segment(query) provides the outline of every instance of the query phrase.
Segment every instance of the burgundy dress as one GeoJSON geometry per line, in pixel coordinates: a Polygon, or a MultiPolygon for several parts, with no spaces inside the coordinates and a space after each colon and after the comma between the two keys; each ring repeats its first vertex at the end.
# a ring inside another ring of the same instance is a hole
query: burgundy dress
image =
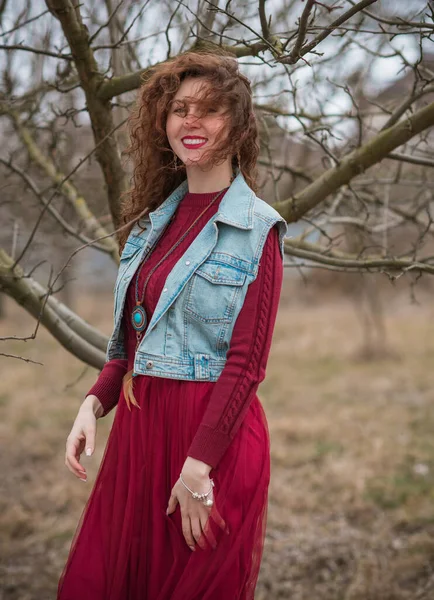
{"type": "MultiPolygon", "coordinates": [[[[277,228],[273,227],[265,243],[257,278],[250,285],[241,311],[235,324],[225,366],[217,382],[175,380],[153,376],[135,376],[133,392],[141,408],[128,409],[122,390],[122,377],[133,365],[136,338],[128,318],[134,303],[134,285],[129,285],[123,322],[128,360],[115,359],[107,363],[90,391],[100,399],[106,414],[118,403],[117,411],[94,486],[81,516],[58,587],[57,600],[253,600],[262,553],[266,522],[270,461],[267,421],[256,392],[260,382],[264,379],[281,289],[283,270],[277,228]],[[188,455],[213,466],[210,475],[214,480],[214,503],[208,523],[217,541],[216,548],[190,550],[182,533],[180,506],[168,517],[166,511],[171,491],[188,455]],[[223,518],[226,528],[216,527],[216,514],[223,518]]],[[[187,194],[178,206],[174,218],[142,269],[139,290],[149,272],[216,194],[187,194]]],[[[197,234],[218,209],[216,202],[206,212],[174,252],[156,270],[148,283],[144,301],[149,323],[168,274],[197,234]]]]}

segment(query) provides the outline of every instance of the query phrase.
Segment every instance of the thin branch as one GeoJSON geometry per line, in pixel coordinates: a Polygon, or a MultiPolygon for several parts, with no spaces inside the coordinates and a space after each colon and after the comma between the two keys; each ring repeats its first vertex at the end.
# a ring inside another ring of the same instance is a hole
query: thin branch
{"type": "Polygon", "coordinates": [[[434,86],[428,86],[416,94],[412,94],[400,104],[390,116],[386,122],[381,129],[382,130],[387,129],[396,123],[401,117],[411,106],[415,102],[425,95],[427,94],[434,93],[434,86]]]}
{"type": "Polygon", "coordinates": [[[317,263],[346,268],[351,268],[359,270],[383,270],[407,272],[411,271],[424,272],[434,275],[434,265],[429,264],[419,260],[408,259],[371,257],[363,259],[359,258],[348,258],[336,255],[336,252],[327,254],[318,251],[312,250],[313,245],[305,243],[298,245],[293,243],[291,240],[285,239],[284,242],[285,252],[292,256],[313,261],[317,263]]]}
{"type": "Polygon", "coordinates": [[[26,278],[21,268],[13,262],[4,250],[0,249],[0,284],[2,291],[11,297],[37,319],[38,324],[44,325],[48,330],[60,343],[66,349],[82,361],[95,367],[101,369],[105,362],[105,353],[88,342],[72,330],[65,321],[60,318],[47,301],[51,293],[51,289],[42,297],[35,291],[36,287],[31,278],[26,278]]]}
{"type": "Polygon", "coordinates": [[[103,100],[98,96],[97,91],[104,78],[100,72],[92,50],[89,44],[89,34],[81,19],[80,7],[73,5],[72,0],[46,0],[46,4],[52,13],[59,21],[72,53],[80,82],[86,98],[86,104],[92,124],[95,143],[99,146],[96,155],[105,180],[109,205],[114,224],[117,225],[120,213],[120,200],[122,193],[126,191],[128,187],[126,175],[122,166],[115,137],[109,134],[115,127],[110,104],[107,100],[103,100]]]}
{"type": "Polygon", "coordinates": [[[40,365],[44,366],[43,365],[43,363],[24,357],[17,355],[9,354],[2,352],[0,352],[0,356],[7,358],[11,358],[21,360],[25,362],[40,365]]]}
{"type": "MultiPolygon", "coordinates": [[[[259,0],[259,14],[261,26],[262,34],[264,39],[269,40],[270,38],[270,34],[266,13],[265,8],[265,4],[266,0],[259,0]]],[[[307,0],[310,2],[313,0],[307,0]]]]}
{"type": "MultiPolygon", "coordinates": [[[[115,49],[130,45],[136,44],[150,39],[158,36],[164,34],[166,30],[162,30],[137,38],[130,40],[118,41],[114,43],[108,44],[97,45],[92,47],[94,52],[98,50],[105,49],[115,49]]],[[[184,23],[176,25],[172,25],[172,30],[184,27],[184,23]]],[[[186,24],[191,24],[195,21],[192,20],[191,22],[187,22],[186,24]]]]}
{"type": "MultiPolygon", "coordinates": [[[[2,164],[18,175],[22,179],[37,198],[42,205],[47,208],[51,215],[67,234],[68,233],[83,243],[87,243],[91,241],[68,223],[52,205],[44,199],[43,195],[29,175],[10,161],[6,161],[0,157],[0,163],[2,164]]],[[[93,248],[110,255],[112,254],[111,250],[104,245],[92,243],[93,248]]]]}
{"type": "Polygon", "coordinates": [[[338,27],[343,23],[368,6],[377,2],[377,0],[362,0],[340,16],[339,18],[334,21],[320,34],[313,40],[302,48],[300,50],[295,58],[292,56],[293,52],[275,59],[276,61],[285,64],[295,64],[301,57],[310,52],[333,32],[338,27]]]}
{"type": "Polygon", "coordinates": [[[378,134],[366,143],[341,159],[339,164],[324,173],[297,195],[293,197],[273,205],[288,222],[294,222],[304,215],[311,209],[327,198],[331,194],[373,165],[388,157],[391,152],[418,134],[434,125],[434,103],[431,103],[414,114],[407,119],[378,134]]]}
{"type": "Polygon", "coordinates": [[[93,42],[103,30],[110,26],[111,22],[115,17],[123,2],[123,0],[120,0],[120,1],[110,14],[106,22],[105,22],[89,37],[88,42],[89,46],[91,46],[93,42]]]}
{"type": "MultiPolygon", "coordinates": [[[[88,159],[93,153],[98,152],[98,150],[105,142],[125,121],[111,130],[103,137],[99,141],[86,156],[79,160],[76,166],[66,175],[60,173],[50,158],[43,154],[33,138],[28,128],[24,126],[19,117],[16,113],[12,111],[8,113],[12,119],[16,129],[31,158],[44,172],[56,186],[54,194],[60,191],[68,200],[75,211],[78,217],[82,220],[90,234],[97,237],[105,236],[106,231],[101,225],[91,211],[84,197],[79,192],[70,180],[72,176],[88,159]]],[[[114,239],[109,238],[104,244],[106,250],[117,264],[119,260],[118,247],[114,239]]],[[[51,204],[51,200],[45,203],[47,210],[51,204]]]]}
{"type": "MultiPolygon", "coordinates": [[[[371,12],[367,10],[363,10],[364,15],[365,14],[377,22],[389,25],[395,25],[401,27],[413,27],[418,29],[425,28],[429,29],[434,30],[434,24],[430,23],[422,22],[407,21],[401,18],[397,19],[387,19],[383,17],[380,17],[371,12]]],[[[349,0],[350,3],[354,5],[354,1],[349,0]]]]}
{"type": "Polygon", "coordinates": [[[425,166],[433,168],[434,166],[434,160],[425,159],[421,157],[418,157],[410,155],[398,153],[391,153],[386,157],[389,159],[418,165],[425,166]]]}
{"type": "MultiPolygon", "coordinates": [[[[200,27],[198,33],[198,37],[205,37],[206,33],[212,32],[213,27],[215,22],[216,12],[208,9],[204,18],[204,23],[199,23],[200,27]]],[[[220,5],[219,4],[219,0],[214,0],[216,6],[220,5]]],[[[172,25],[172,29],[174,28],[172,25]]]]}
{"type": "Polygon", "coordinates": [[[297,38],[292,50],[288,57],[288,64],[294,64],[300,57],[300,51],[306,36],[310,12],[315,4],[315,0],[307,0],[306,5],[304,9],[300,18],[297,38]]]}
{"type": "Polygon", "coordinates": [[[30,52],[39,55],[43,55],[59,59],[59,58],[68,61],[72,61],[73,59],[71,55],[66,55],[59,52],[57,53],[46,50],[39,49],[19,44],[17,45],[8,45],[0,44],[0,48],[8,51],[19,50],[30,52]]]}
{"type": "Polygon", "coordinates": [[[285,165],[275,164],[267,160],[259,158],[257,162],[261,165],[267,167],[279,170],[287,173],[294,177],[302,179],[308,183],[312,183],[313,179],[303,171],[289,165],[285,165]]]}
{"type": "Polygon", "coordinates": [[[41,17],[50,12],[46,10],[34,17],[28,19],[23,22],[20,23],[11,29],[4,32],[0,33],[0,37],[3,37],[12,33],[34,21],[38,20],[41,17]]]}
{"type": "Polygon", "coordinates": [[[47,296],[47,304],[66,325],[75,333],[88,343],[101,351],[105,352],[108,344],[108,337],[93,327],[64,304],[58,300],[55,296],[49,294],[49,290],[47,290],[35,280],[28,279],[30,286],[36,295],[42,300],[47,296]]]}
{"type": "MultiPolygon", "coordinates": [[[[265,46],[268,49],[274,54],[276,50],[272,42],[268,41],[265,37],[261,35],[251,27],[243,21],[236,16],[235,13],[231,13],[227,10],[219,7],[215,5],[209,0],[203,0],[211,6],[210,10],[212,10],[224,14],[237,23],[248,30],[262,42],[265,46]]],[[[225,6],[229,6],[228,2],[225,6]]]]}
{"type": "MultiPolygon", "coordinates": [[[[97,90],[97,95],[100,100],[105,101],[138,88],[145,82],[152,72],[152,69],[156,67],[159,63],[155,64],[125,75],[104,80],[99,86],[97,90]]],[[[190,49],[195,51],[199,46],[203,49],[207,48],[211,51],[217,48],[220,50],[223,49],[232,54],[234,57],[241,58],[249,56],[259,56],[259,54],[268,48],[268,44],[261,42],[255,44],[231,46],[214,44],[212,41],[204,40],[200,44],[196,44],[190,49]]]]}

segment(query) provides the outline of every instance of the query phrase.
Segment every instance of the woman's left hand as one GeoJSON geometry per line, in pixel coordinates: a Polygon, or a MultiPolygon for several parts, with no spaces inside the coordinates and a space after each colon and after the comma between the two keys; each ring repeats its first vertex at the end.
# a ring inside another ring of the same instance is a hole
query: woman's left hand
{"type": "MultiPolygon", "coordinates": [[[[169,515],[174,512],[179,502],[182,520],[182,531],[187,544],[193,552],[195,549],[195,541],[203,549],[207,548],[204,537],[206,538],[212,547],[215,548],[216,542],[210,527],[205,528],[212,508],[205,506],[201,500],[193,498],[191,494],[185,487],[179,478],[172,490],[167,509],[166,514],[169,515]]],[[[202,462],[191,457],[187,457],[181,472],[183,479],[189,488],[194,491],[200,493],[206,493],[210,488],[211,484],[209,476],[212,467],[202,462]]],[[[214,501],[213,490],[207,497],[214,501]]]]}

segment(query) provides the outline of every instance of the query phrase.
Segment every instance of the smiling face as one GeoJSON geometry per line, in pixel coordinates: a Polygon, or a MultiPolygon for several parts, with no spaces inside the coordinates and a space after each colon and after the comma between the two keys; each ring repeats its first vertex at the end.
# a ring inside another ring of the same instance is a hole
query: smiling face
{"type": "Polygon", "coordinates": [[[212,105],[207,109],[205,114],[201,114],[200,107],[198,101],[207,83],[204,78],[187,77],[181,84],[170,105],[166,123],[166,132],[170,146],[179,159],[188,167],[194,165],[201,165],[206,164],[204,154],[215,147],[216,137],[225,125],[227,117],[222,106],[216,106],[212,105]]]}

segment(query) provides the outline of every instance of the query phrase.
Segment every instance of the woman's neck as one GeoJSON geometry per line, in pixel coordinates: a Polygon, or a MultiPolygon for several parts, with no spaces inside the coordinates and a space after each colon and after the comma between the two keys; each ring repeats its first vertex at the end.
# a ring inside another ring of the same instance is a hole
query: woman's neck
{"type": "Polygon", "coordinates": [[[186,171],[188,183],[188,190],[192,193],[208,193],[220,190],[230,186],[232,177],[233,176],[230,162],[229,160],[222,164],[213,166],[210,170],[207,171],[198,166],[186,167],[186,171]]]}

